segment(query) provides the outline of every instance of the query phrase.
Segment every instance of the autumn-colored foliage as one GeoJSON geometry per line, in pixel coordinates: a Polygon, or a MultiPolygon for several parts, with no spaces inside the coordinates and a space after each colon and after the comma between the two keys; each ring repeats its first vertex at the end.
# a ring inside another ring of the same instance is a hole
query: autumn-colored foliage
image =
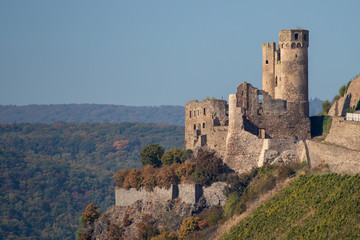
{"type": "Polygon", "coordinates": [[[145,190],[150,191],[155,187],[157,183],[156,178],[157,169],[150,165],[146,165],[143,170],[142,173],[143,178],[142,182],[142,186],[143,186],[145,190]]]}
{"type": "Polygon", "coordinates": [[[158,175],[157,178],[157,182],[160,187],[163,187],[167,189],[173,184],[177,184],[178,183],[178,179],[172,166],[163,166],[160,170],[158,175]]]}
{"type": "Polygon", "coordinates": [[[200,229],[199,224],[199,220],[201,220],[197,217],[189,217],[184,219],[180,228],[178,232],[180,239],[184,239],[185,237],[191,233],[200,229]]]}
{"type": "Polygon", "coordinates": [[[138,229],[138,239],[143,239],[145,240],[150,239],[155,236],[159,234],[159,230],[156,228],[154,224],[155,222],[151,215],[147,214],[146,213],[143,217],[141,222],[135,225],[138,229]]]}
{"type": "Polygon", "coordinates": [[[97,208],[98,208],[95,204],[91,203],[89,203],[86,208],[85,210],[86,211],[82,213],[82,216],[85,222],[89,225],[93,223],[100,215],[98,211],[97,213],[97,208]]]}
{"type": "Polygon", "coordinates": [[[129,147],[129,145],[130,141],[128,140],[117,140],[119,141],[115,141],[113,144],[113,148],[114,148],[119,151],[119,150],[123,150],[129,147]]]}
{"type": "Polygon", "coordinates": [[[115,184],[119,187],[123,187],[125,180],[126,177],[130,171],[129,169],[120,169],[116,174],[114,178],[114,180],[115,184]]]}
{"type": "Polygon", "coordinates": [[[143,178],[140,169],[131,169],[127,176],[126,177],[124,183],[124,188],[133,188],[140,189],[142,182],[143,178]]]}
{"type": "Polygon", "coordinates": [[[182,181],[184,181],[190,178],[191,174],[195,171],[196,166],[195,163],[190,162],[186,162],[181,164],[180,164],[176,170],[175,171],[178,178],[182,181]]]}

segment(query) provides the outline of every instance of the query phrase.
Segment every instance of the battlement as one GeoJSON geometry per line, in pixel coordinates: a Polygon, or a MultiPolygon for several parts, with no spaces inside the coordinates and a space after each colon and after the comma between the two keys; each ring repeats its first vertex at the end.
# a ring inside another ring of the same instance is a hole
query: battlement
{"type": "Polygon", "coordinates": [[[275,42],[271,42],[269,43],[268,41],[267,43],[263,43],[262,46],[264,48],[270,48],[275,50],[276,48],[276,43],[275,42]]]}

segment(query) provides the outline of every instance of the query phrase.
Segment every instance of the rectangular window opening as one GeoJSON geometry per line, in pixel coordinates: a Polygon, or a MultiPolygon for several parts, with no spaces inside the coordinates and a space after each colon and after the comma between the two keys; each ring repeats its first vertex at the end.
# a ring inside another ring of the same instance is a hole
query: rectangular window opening
{"type": "Polygon", "coordinates": [[[298,40],[298,33],[295,33],[294,36],[295,40],[298,40]]]}

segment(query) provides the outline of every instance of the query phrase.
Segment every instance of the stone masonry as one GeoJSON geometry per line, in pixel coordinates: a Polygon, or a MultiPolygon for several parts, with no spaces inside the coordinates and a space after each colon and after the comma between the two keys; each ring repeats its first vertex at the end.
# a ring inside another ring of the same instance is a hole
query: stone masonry
{"type": "Polygon", "coordinates": [[[301,29],[280,30],[278,48],[275,43],[262,44],[263,56],[263,90],[258,89],[245,82],[238,86],[236,94],[230,94],[228,103],[224,100],[204,100],[200,102],[195,100],[187,103],[185,107],[185,147],[196,151],[200,149],[214,151],[221,157],[228,166],[237,172],[243,172],[267,162],[265,153],[271,151],[278,156],[289,156],[293,160],[300,160],[304,147],[303,140],[310,138],[309,102],[308,97],[308,59],[309,31],[301,29]],[[296,147],[290,149],[278,148],[278,140],[286,141],[288,146],[302,146],[301,151],[296,147]]]}

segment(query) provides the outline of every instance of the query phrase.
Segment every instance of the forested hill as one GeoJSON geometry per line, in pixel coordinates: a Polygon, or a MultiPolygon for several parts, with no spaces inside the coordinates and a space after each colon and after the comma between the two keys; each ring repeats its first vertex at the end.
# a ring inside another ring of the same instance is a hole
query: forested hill
{"type": "Polygon", "coordinates": [[[87,204],[91,202],[100,207],[100,211],[103,211],[109,206],[114,204],[114,195],[113,174],[121,168],[142,167],[139,158],[139,153],[143,147],[152,143],[158,143],[168,150],[175,147],[182,148],[184,137],[184,126],[160,125],[144,123],[69,123],[59,122],[54,124],[38,123],[30,123],[0,124],[0,239],[74,239],[79,217],[87,204]]]}
{"type": "Polygon", "coordinates": [[[56,104],[54,105],[27,105],[23,106],[7,105],[8,106],[0,105],[0,123],[28,122],[31,123],[39,122],[44,123],[50,123],[62,121],[67,122],[138,122],[162,124],[167,124],[184,125],[184,106],[168,106],[164,105],[160,106],[132,106],[116,105],[94,104],[56,104]]]}

